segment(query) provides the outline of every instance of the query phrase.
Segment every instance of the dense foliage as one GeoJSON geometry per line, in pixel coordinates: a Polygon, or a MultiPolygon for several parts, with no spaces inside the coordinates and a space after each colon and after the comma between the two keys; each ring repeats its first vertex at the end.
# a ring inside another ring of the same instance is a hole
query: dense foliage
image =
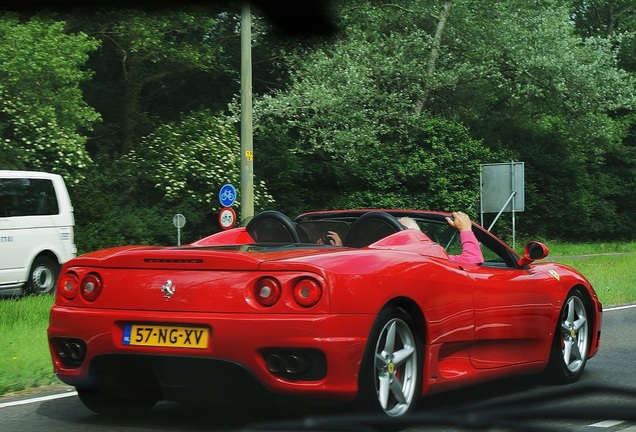
{"type": "Polygon", "coordinates": [[[27,167],[39,170],[53,169],[64,175],[71,184],[81,180],[84,170],[90,162],[86,147],[87,133],[99,118],[99,114],[84,101],[80,85],[89,79],[90,75],[84,68],[89,54],[97,48],[99,42],[81,33],[70,35],[64,33],[64,23],[44,17],[37,16],[25,22],[20,22],[18,14],[6,13],[0,19],[0,138],[1,169],[27,167]]]}
{"type": "MultiPolygon", "coordinates": [[[[338,32],[330,38],[283,38],[253,11],[253,36],[255,209],[275,208],[293,215],[303,210],[352,207],[397,207],[469,210],[475,218],[479,212],[479,172],[481,163],[524,161],[526,209],[518,215],[516,228],[526,235],[582,240],[607,237],[634,239],[636,198],[636,10],[631,0],[464,0],[387,2],[376,0],[329,2],[338,32]]],[[[227,3],[138,9],[70,9],[0,14],[0,169],[44,169],[64,174],[72,188],[81,251],[122,243],[175,243],[174,213],[185,214],[184,242],[217,230],[218,190],[226,181],[239,186],[238,96],[240,79],[240,9],[238,4],[227,3]]]]}

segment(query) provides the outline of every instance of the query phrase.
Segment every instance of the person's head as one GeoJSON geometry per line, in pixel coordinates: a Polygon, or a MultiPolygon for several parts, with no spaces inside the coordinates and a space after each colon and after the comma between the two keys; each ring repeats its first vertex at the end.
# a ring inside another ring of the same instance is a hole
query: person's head
{"type": "Polygon", "coordinates": [[[398,223],[399,222],[408,229],[412,229],[421,231],[421,229],[417,223],[413,218],[409,217],[402,217],[398,219],[398,223]]]}

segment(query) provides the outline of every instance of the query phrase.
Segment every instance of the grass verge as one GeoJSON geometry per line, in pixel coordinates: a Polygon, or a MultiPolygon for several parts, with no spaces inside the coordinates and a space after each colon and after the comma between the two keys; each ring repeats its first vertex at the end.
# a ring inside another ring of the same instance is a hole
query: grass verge
{"type": "Polygon", "coordinates": [[[59,382],[52,372],[52,364],[48,348],[47,331],[49,311],[53,303],[53,296],[31,296],[19,299],[9,298],[0,300],[0,395],[30,388],[59,382]]]}
{"type": "Polygon", "coordinates": [[[550,256],[546,259],[571,266],[583,274],[592,284],[604,307],[636,303],[636,286],[632,281],[633,268],[636,264],[636,242],[626,243],[600,243],[578,244],[552,242],[547,244],[550,249],[550,256]]]}

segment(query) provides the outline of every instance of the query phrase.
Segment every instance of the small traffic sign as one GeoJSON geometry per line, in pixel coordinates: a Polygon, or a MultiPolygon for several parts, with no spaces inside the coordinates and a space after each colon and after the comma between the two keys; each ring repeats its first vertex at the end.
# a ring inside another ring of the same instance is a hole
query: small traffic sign
{"type": "Polygon", "coordinates": [[[236,219],[236,213],[231,207],[226,207],[221,209],[219,213],[219,217],[218,221],[222,229],[226,230],[231,228],[234,226],[236,219]]]}
{"type": "Polygon", "coordinates": [[[176,214],[173,218],[173,223],[176,228],[177,228],[177,243],[180,247],[181,243],[181,227],[182,229],[186,222],[186,219],[184,215],[180,214],[176,214]]]}
{"type": "Polygon", "coordinates": [[[185,225],[186,219],[183,214],[176,214],[173,218],[173,223],[177,228],[181,228],[185,225]]]}
{"type": "Polygon", "coordinates": [[[229,207],[233,205],[236,199],[236,195],[237,195],[235,187],[231,184],[226,184],[221,187],[219,194],[219,201],[223,207],[229,207]]]}

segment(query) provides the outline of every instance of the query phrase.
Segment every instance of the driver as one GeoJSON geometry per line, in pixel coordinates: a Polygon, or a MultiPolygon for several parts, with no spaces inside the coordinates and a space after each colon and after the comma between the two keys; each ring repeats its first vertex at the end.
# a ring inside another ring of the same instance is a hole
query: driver
{"type": "MultiPolygon", "coordinates": [[[[446,217],[447,223],[454,228],[459,231],[462,248],[462,253],[459,255],[449,255],[449,260],[454,262],[468,264],[481,264],[484,260],[483,255],[478,242],[472,230],[472,223],[468,215],[462,212],[453,212],[451,217],[446,217]]],[[[408,229],[422,230],[413,218],[407,217],[402,217],[397,220],[408,229]]]]}

